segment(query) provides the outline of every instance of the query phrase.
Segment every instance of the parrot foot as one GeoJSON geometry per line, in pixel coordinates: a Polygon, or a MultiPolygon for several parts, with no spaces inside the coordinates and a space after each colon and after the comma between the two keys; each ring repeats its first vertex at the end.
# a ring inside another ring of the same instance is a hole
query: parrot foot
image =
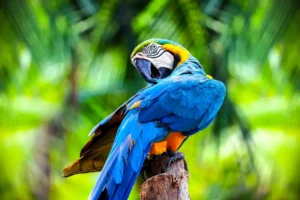
{"type": "Polygon", "coordinates": [[[149,161],[147,157],[146,160],[145,160],[143,165],[140,171],[140,174],[143,180],[146,181],[147,179],[145,176],[148,168],[149,166],[149,161]]]}
{"type": "Polygon", "coordinates": [[[146,181],[145,175],[147,166],[143,166],[141,169],[140,173],[141,177],[143,180],[144,181],[146,181]]]}
{"type": "Polygon", "coordinates": [[[149,178],[145,176],[147,176],[147,170],[149,170],[149,164],[150,160],[156,160],[160,159],[161,155],[151,155],[151,156],[147,158],[144,162],[143,166],[140,171],[140,174],[143,180],[145,181],[149,178]]]}
{"type": "Polygon", "coordinates": [[[168,168],[169,168],[171,164],[176,163],[174,162],[181,160],[181,158],[184,162],[184,167],[186,171],[188,171],[188,167],[185,159],[184,158],[184,154],[180,152],[176,151],[174,152],[168,152],[167,155],[171,157],[170,158],[168,164],[168,168]]]}

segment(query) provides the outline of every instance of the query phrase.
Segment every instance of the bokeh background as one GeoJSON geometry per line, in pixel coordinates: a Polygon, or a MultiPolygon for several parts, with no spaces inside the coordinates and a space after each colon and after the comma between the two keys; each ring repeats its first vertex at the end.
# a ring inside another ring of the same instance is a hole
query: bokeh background
{"type": "MultiPolygon", "coordinates": [[[[300,199],[300,63],[300,12],[298,0],[259,0],[249,1],[227,0],[181,0],[177,1],[157,0],[150,1],[140,0],[119,1],[115,0],[54,0],[50,1],[34,0],[1,0],[0,19],[0,198],[4,200],[17,199],[21,200],[42,199],[86,199],[99,173],[77,175],[66,179],[61,177],[63,168],[78,157],[81,148],[88,140],[87,134],[95,124],[105,117],[141,88],[146,85],[130,63],[130,53],[137,44],[147,39],[156,37],[174,40],[186,47],[203,65],[207,73],[224,82],[227,87],[227,97],[222,108],[213,124],[207,129],[190,138],[181,149],[185,154],[190,170],[190,194],[192,199],[269,199],[292,200],[300,199]]],[[[138,180],[129,199],[138,199],[141,180],[138,180]]]]}

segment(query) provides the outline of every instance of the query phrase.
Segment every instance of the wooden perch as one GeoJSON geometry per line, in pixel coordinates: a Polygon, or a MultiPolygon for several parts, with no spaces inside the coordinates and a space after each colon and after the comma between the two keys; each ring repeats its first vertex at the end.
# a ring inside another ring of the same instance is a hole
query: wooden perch
{"type": "Polygon", "coordinates": [[[144,171],[146,174],[147,180],[142,184],[141,188],[140,199],[143,200],[189,200],[190,198],[188,190],[188,186],[189,174],[186,168],[185,162],[184,158],[176,161],[168,166],[169,161],[171,157],[164,154],[158,157],[147,158],[144,165],[144,171]]]}

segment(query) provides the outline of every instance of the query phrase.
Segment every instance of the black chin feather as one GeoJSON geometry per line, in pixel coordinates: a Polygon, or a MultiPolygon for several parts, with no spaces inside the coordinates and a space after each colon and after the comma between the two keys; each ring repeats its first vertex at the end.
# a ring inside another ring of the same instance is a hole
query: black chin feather
{"type": "Polygon", "coordinates": [[[170,52],[173,56],[174,58],[173,71],[175,69],[180,61],[180,57],[177,55],[170,52]]]}
{"type": "Polygon", "coordinates": [[[163,79],[169,76],[172,72],[172,70],[168,68],[162,67],[161,67],[158,69],[159,73],[159,78],[162,79],[163,79]]]}

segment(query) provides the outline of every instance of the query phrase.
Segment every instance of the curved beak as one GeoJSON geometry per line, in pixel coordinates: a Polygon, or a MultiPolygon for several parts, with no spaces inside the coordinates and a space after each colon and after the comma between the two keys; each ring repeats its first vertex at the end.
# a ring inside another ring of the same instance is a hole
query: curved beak
{"type": "Polygon", "coordinates": [[[137,70],[144,79],[148,82],[152,83],[156,83],[155,79],[154,81],[151,75],[151,64],[152,66],[151,62],[145,59],[139,58],[135,58],[134,60],[134,64],[137,70]]]}

